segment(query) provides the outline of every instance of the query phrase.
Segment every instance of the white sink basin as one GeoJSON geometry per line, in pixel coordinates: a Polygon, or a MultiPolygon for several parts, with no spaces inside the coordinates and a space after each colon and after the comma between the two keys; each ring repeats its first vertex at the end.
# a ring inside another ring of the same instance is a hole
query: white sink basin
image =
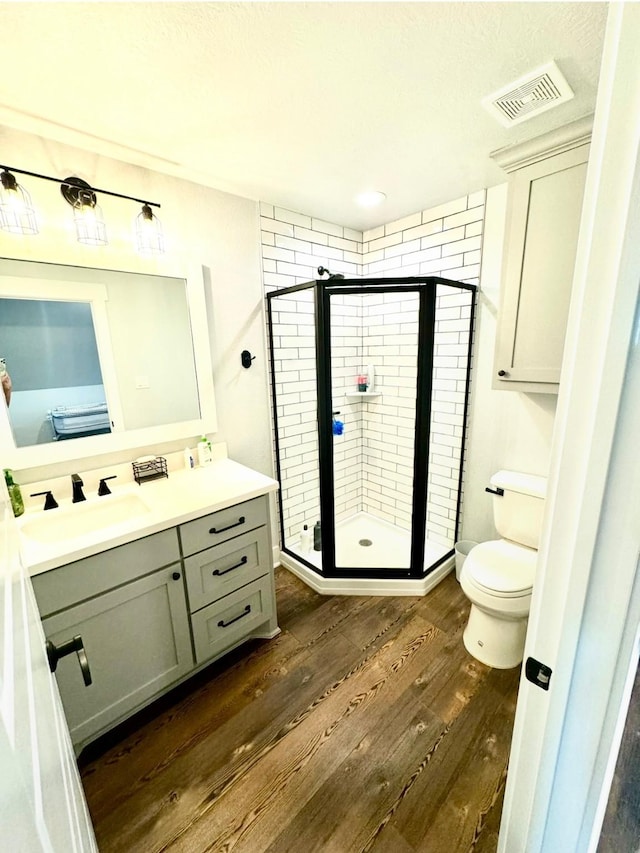
{"type": "Polygon", "coordinates": [[[25,518],[20,527],[22,535],[34,541],[42,543],[55,543],[77,538],[142,516],[150,511],[145,502],[135,494],[104,496],[93,501],[83,502],[67,507],[44,511],[32,517],[25,518]]]}

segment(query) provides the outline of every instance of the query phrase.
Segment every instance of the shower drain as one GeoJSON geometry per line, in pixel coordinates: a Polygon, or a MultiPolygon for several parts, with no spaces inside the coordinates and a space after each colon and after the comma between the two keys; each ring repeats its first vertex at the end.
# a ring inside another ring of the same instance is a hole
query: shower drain
{"type": "Polygon", "coordinates": [[[365,538],[360,540],[359,541],[359,545],[365,547],[367,547],[373,545],[372,540],[365,538]]]}

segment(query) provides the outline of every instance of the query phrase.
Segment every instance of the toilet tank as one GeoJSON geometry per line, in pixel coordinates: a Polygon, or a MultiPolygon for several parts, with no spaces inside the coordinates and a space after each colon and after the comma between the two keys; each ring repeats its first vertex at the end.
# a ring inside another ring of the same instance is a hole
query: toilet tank
{"type": "Polygon", "coordinates": [[[543,515],[547,483],[546,478],[517,472],[502,470],[493,475],[490,488],[503,490],[503,496],[493,495],[493,510],[495,527],[502,538],[533,548],[538,548],[543,515]]]}

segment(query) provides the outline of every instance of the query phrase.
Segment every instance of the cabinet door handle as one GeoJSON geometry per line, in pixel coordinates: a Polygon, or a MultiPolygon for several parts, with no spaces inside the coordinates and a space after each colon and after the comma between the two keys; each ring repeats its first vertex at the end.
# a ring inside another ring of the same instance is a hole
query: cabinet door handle
{"type": "Polygon", "coordinates": [[[243,612],[236,617],[226,622],[223,620],[221,620],[217,623],[219,627],[225,628],[236,622],[241,619],[250,614],[251,610],[251,605],[246,605],[243,612]]]}
{"type": "Polygon", "coordinates": [[[212,527],[209,531],[210,534],[216,534],[221,533],[241,525],[245,523],[245,517],[241,516],[237,522],[227,526],[223,528],[218,528],[212,527]]]}
{"type": "Polygon", "coordinates": [[[46,651],[50,670],[52,673],[56,671],[59,659],[76,651],[85,686],[92,685],[92,677],[88,661],[81,636],[79,635],[57,646],[47,639],[46,644],[46,651]]]}
{"type": "Polygon", "coordinates": [[[222,576],[246,564],[247,562],[247,557],[243,556],[239,562],[225,570],[221,571],[217,569],[212,571],[212,576],[222,576]]]}
{"type": "Polygon", "coordinates": [[[499,370],[498,372],[498,376],[501,377],[505,377],[509,375],[508,371],[503,370],[499,370]]]}
{"type": "Polygon", "coordinates": [[[179,580],[181,576],[180,573],[181,572],[175,571],[172,574],[172,579],[175,581],[179,580]]]}

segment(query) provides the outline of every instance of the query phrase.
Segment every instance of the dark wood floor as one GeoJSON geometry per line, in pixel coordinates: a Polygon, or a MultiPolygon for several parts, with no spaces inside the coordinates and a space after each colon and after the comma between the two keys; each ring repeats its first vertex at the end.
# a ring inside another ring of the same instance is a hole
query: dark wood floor
{"type": "Polygon", "coordinates": [[[120,740],[81,761],[83,780],[101,851],[130,853],[228,851],[239,853],[348,853],[352,851],[454,853],[495,853],[520,670],[494,671],[467,655],[461,640],[469,606],[452,574],[425,598],[320,597],[282,568],[276,572],[280,636],[273,641],[253,641],[215,664],[180,691],[119,732],[120,740]]]}

